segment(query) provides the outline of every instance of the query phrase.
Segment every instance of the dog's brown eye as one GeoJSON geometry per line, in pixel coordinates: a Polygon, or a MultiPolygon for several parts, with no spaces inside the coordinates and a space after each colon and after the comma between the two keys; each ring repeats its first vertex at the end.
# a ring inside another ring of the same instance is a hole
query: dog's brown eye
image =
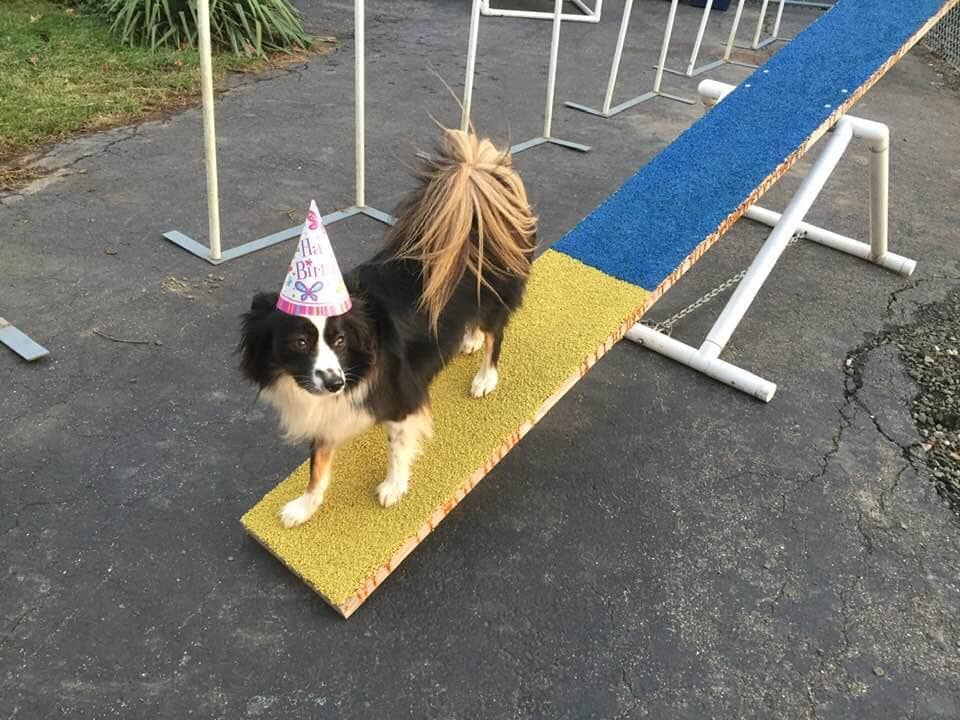
{"type": "Polygon", "coordinates": [[[308,346],[308,341],[304,338],[300,337],[295,339],[293,344],[295,349],[299,351],[303,351],[307,350],[308,346]]]}
{"type": "Polygon", "coordinates": [[[334,347],[340,347],[344,345],[345,339],[343,335],[338,335],[334,340],[334,347]]]}

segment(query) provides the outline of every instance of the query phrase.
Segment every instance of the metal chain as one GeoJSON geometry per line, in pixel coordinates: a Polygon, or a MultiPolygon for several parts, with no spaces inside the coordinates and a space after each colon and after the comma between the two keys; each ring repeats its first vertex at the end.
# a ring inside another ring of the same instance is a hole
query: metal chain
{"type": "MultiPolygon", "coordinates": [[[[644,324],[657,331],[670,335],[674,326],[681,320],[705,305],[709,304],[713,299],[741,281],[745,276],[748,270],[743,270],[712,289],[695,301],[669,317],[659,322],[644,321],[644,324]]],[[[791,247],[805,237],[805,232],[797,230],[787,243],[787,247],[791,247]]]]}

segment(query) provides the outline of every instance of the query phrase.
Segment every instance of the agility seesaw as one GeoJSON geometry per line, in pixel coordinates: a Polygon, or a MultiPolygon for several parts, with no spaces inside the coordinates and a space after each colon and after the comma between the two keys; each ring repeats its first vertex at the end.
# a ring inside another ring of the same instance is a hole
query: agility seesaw
{"type": "MultiPolygon", "coordinates": [[[[431,392],[436,434],[415,466],[410,494],[387,511],[377,503],[373,489],[386,472],[386,443],[380,430],[371,431],[343,449],[333,469],[334,480],[323,504],[312,520],[290,531],[279,524],[279,508],[300,494],[308,478],[307,462],[271,491],[241,519],[248,532],[347,618],[568,390],[624,335],[683,360],[706,374],[768,400],[773,384],[716,358],[781,250],[784,239],[805,228],[808,237],[900,273],[909,273],[911,262],[885,251],[886,183],[883,125],[847,117],[847,112],[958,0],[915,0],[909,4],[884,0],[841,0],[636,174],[535,262],[524,306],[509,327],[501,359],[501,383],[496,392],[480,401],[469,398],[468,389],[478,360],[461,356],[440,374],[431,392]],[[721,317],[727,319],[702,349],[657,345],[637,320],[830,129],[834,131],[815,166],[783,214],[753,210],[750,215],[775,227],[721,317]],[[868,141],[874,166],[872,197],[873,238],[870,245],[802,224],[804,215],[849,141],[856,136],[868,141]]],[[[700,88],[711,102],[727,89],[706,83],[700,88]]]]}

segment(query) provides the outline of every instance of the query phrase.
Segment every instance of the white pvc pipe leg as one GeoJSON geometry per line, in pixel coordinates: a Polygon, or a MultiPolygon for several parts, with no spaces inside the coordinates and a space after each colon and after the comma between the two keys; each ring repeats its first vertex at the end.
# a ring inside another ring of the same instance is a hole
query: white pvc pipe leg
{"type": "Polygon", "coordinates": [[[641,323],[637,323],[625,334],[627,339],[647,347],[655,352],[694,369],[703,374],[765,402],[770,402],[775,393],[777,385],[750,372],[716,357],[710,357],[693,347],[655,330],[641,323]]]}
{"type": "Polygon", "coordinates": [[[756,256],[701,346],[700,351],[712,357],[717,357],[723,349],[750,306],[795,232],[838,163],[853,137],[851,123],[844,117],[839,122],[827,145],[785,210],[781,218],[756,256]]]}
{"type": "Polygon", "coordinates": [[[752,49],[756,50],[760,48],[760,40],[762,32],[762,28],[766,15],[769,0],[762,0],[762,2],[751,47],[752,49]]]}
{"type": "Polygon", "coordinates": [[[772,32],[772,37],[776,39],[780,37],[779,33],[785,4],[785,0],[780,0],[777,13],[775,19],[775,23],[772,32]]]}
{"type": "MultiPolygon", "coordinates": [[[[889,271],[908,277],[913,273],[916,267],[916,261],[889,251],[875,258],[871,245],[802,221],[798,228],[804,239],[875,264],[889,271]]],[[[773,228],[780,220],[781,214],[754,204],[746,210],[745,217],[773,228]]]]}
{"type": "Polygon", "coordinates": [[[626,0],[620,26],[617,42],[613,59],[606,92],[602,109],[603,114],[609,114],[621,61],[623,48],[632,12],[633,0],[626,0]]]}
{"type": "Polygon", "coordinates": [[[355,10],[355,168],[355,205],[361,208],[365,207],[365,58],[365,23],[364,10],[365,0],[355,0],[354,4],[355,10]]]}
{"type": "Polygon", "coordinates": [[[709,18],[713,3],[713,0],[706,0],[694,45],[691,53],[689,62],[686,73],[689,76],[693,76],[702,41],[709,18]]]}
{"type": "Polygon", "coordinates": [[[556,76],[557,71],[563,0],[555,0],[548,75],[547,95],[546,99],[543,137],[551,138],[556,76]]]}
{"type": "Polygon", "coordinates": [[[480,12],[482,0],[473,0],[468,41],[468,51],[466,65],[461,123],[461,130],[465,132],[469,129],[471,120],[472,97],[475,74],[476,57],[477,53],[480,12]]]}
{"type": "MultiPolygon", "coordinates": [[[[745,0],[739,0],[735,11],[733,23],[729,34],[728,41],[724,50],[723,59],[725,63],[732,63],[731,56],[736,42],[736,38],[739,28],[745,3],[745,0]]],[[[753,67],[755,66],[745,63],[734,63],[737,64],[753,67]]]]}
{"type": "Polygon", "coordinates": [[[201,81],[202,105],[207,195],[209,245],[209,255],[212,260],[219,261],[221,256],[220,220],[214,100],[209,8],[209,0],[198,0],[197,11],[201,81]]]}
{"type": "Polygon", "coordinates": [[[660,93],[660,88],[662,83],[662,79],[668,53],[678,5],[678,0],[672,0],[669,12],[660,53],[657,66],[653,91],[656,94],[660,93]]]}
{"type": "Polygon", "coordinates": [[[889,132],[885,137],[870,146],[870,232],[871,260],[875,262],[881,260],[888,255],[888,229],[889,157],[889,132]]]}

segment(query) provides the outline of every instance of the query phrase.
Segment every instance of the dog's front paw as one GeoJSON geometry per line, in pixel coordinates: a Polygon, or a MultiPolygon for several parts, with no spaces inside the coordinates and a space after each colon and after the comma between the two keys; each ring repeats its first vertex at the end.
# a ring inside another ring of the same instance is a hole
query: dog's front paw
{"type": "Polygon", "coordinates": [[[473,379],[471,389],[471,395],[475,398],[481,398],[487,395],[496,388],[498,381],[498,372],[496,368],[482,368],[473,379]]]}
{"type": "Polygon", "coordinates": [[[389,478],[378,486],[377,491],[378,499],[381,505],[386,508],[394,505],[401,500],[408,490],[408,483],[389,478]]]}
{"type": "Polygon", "coordinates": [[[482,331],[474,327],[466,331],[463,337],[460,348],[461,353],[467,355],[472,354],[483,347],[485,339],[482,331]]]}
{"type": "Polygon", "coordinates": [[[314,497],[305,494],[294,500],[287,503],[283,508],[280,514],[281,521],[284,526],[289,529],[300,525],[304,523],[312,517],[321,503],[317,501],[314,497]]]}

